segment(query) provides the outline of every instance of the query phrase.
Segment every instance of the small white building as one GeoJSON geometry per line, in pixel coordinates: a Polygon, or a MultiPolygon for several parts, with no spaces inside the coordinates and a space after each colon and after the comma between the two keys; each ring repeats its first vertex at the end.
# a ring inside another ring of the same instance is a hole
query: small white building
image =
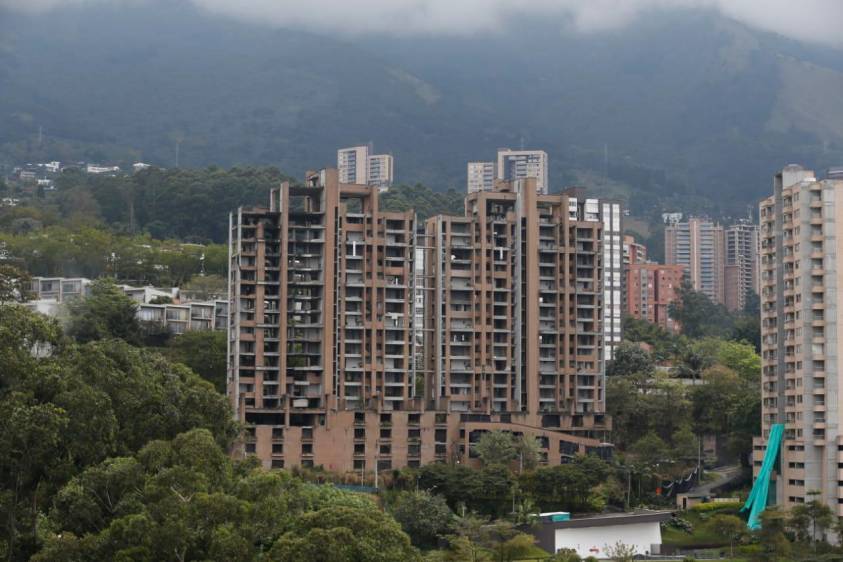
{"type": "Polygon", "coordinates": [[[634,548],[637,555],[659,554],[661,545],[661,523],[671,518],[671,512],[646,510],[629,513],[605,514],[572,518],[564,521],[557,517],[540,517],[540,522],[532,533],[536,536],[539,546],[548,552],[555,553],[562,549],[573,549],[583,558],[590,556],[600,559],[609,558],[609,549],[619,543],[634,548]]]}
{"type": "Polygon", "coordinates": [[[118,173],[122,170],[117,166],[103,166],[95,164],[87,164],[85,170],[88,174],[101,174],[118,173]]]}

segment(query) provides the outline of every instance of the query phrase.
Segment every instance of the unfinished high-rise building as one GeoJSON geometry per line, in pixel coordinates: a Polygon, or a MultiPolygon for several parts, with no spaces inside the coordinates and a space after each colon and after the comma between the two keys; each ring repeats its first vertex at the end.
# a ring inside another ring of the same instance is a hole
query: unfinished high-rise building
{"type": "Polygon", "coordinates": [[[500,429],[539,438],[544,461],[556,465],[577,452],[605,452],[600,440],[610,424],[604,414],[602,343],[602,222],[581,220],[584,207],[565,196],[538,196],[534,179],[500,183],[499,191],[469,195],[465,217],[434,217],[422,229],[411,212],[382,212],[377,187],[340,183],[336,169],[308,174],[304,185],[281,184],[266,208],[240,208],[231,218],[230,259],[229,396],[247,432],[242,451],[257,455],[267,467],[323,465],[328,470],[365,472],[471,457],[471,445],[485,430],[500,429]]]}
{"type": "Polygon", "coordinates": [[[433,379],[427,394],[439,410],[505,415],[507,420],[590,435],[604,427],[604,391],[602,345],[602,224],[596,216],[586,221],[587,203],[565,195],[537,195],[534,178],[498,183],[495,191],[469,194],[464,217],[438,216],[427,221],[427,234],[433,239],[429,259],[435,285],[427,310],[434,345],[428,357],[433,379]]]}

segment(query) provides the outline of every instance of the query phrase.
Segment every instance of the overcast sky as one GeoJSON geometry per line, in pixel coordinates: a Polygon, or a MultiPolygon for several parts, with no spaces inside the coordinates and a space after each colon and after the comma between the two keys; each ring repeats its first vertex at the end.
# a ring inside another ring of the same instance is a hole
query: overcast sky
{"type": "MultiPolygon", "coordinates": [[[[182,0],[191,2],[210,11],[268,25],[304,27],[316,31],[356,34],[383,33],[398,35],[415,34],[442,34],[457,35],[490,32],[503,28],[508,18],[519,13],[559,19],[560,23],[572,21],[577,29],[585,32],[616,28],[627,24],[648,11],[670,8],[696,8],[715,9],[727,16],[756,28],[781,34],[796,39],[843,47],[843,0],[182,0]]],[[[0,6],[26,11],[42,11],[66,4],[140,2],[145,0],[0,0],[0,6]]]]}

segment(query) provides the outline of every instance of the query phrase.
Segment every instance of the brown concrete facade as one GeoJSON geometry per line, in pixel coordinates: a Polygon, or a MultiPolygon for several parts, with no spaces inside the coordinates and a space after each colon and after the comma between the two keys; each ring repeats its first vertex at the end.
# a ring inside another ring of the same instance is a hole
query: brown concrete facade
{"type": "Polygon", "coordinates": [[[626,314],[634,318],[645,320],[658,325],[672,332],[679,331],[679,325],[669,315],[669,307],[677,298],[677,293],[682,284],[685,268],[681,265],[667,265],[648,263],[633,263],[628,266],[626,273],[626,314]]]}
{"type": "Polygon", "coordinates": [[[602,283],[601,222],[581,220],[582,208],[566,195],[537,195],[531,179],[498,183],[496,191],[471,194],[467,197],[465,217],[436,216],[427,221],[427,234],[433,241],[429,256],[434,286],[427,313],[433,345],[428,356],[431,383],[427,387],[427,398],[439,410],[454,412],[505,413],[521,416],[525,425],[556,428],[578,434],[599,436],[607,429],[605,416],[601,326],[602,283]],[[546,425],[552,415],[553,425],[546,425]]]}
{"type": "Polygon", "coordinates": [[[538,437],[547,463],[556,464],[577,453],[608,451],[600,442],[610,423],[605,417],[600,343],[600,223],[572,220],[567,198],[539,195],[532,189],[476,194],[466,199],[466,217],[435,217],[427,222],[428,233],[419,232],[413,212],[382,212],[377,187],[339,183],[336,170],[309,173],[303,186],[284,184],[272,193],[268,208],[241,208],[231,219],[230,258],[229,395],[238,417],[247,429],[241,453],[258,455],[266,467],[321,466],[333,471],[371,475],[374,471],[448,461],[471,462],[470,442],[492,428],[538,437]],[[489,214],[498,200],[507,207],[505,224],[489,214]],[[426,242],[442,227],[448,247],[426,242]],[[445,369],[434,370],[432,358],[445,351],[447,359],[438,357],[445,369]],[[497,307],[502,301],[507,312],[501,325],[497,307]],[[445,315],[434,320],[431,315],[445,305],[445,315]],[[502,255],[510,266],[498,272],[502,255]]]}

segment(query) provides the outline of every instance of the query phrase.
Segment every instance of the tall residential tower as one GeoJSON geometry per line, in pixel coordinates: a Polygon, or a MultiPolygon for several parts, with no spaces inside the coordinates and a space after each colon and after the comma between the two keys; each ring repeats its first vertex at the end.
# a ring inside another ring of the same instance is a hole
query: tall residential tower
{"type": "Polygon", "coordinates": [[[838,516],[843,515],[843,490],[840,469],[843,464],[843,434],[841,430],[841,377],[843,370],[840,336],[843,325],[843,310],[837,297],[843,293],[843,271],[837,257],[843,254],[843,179],[816,180],[814,172],[792,164],[774,176],[773,195],[760,203],[762,380],[762,436],[754,441],[754,460],[757,475],[773,424],[784,424],[784,440],[781,445],[778,475],[771,487],[773,503],[789,507],[810,500],[809,491],[820,491],[819,499],[828,504],[838,516]]]}
{"type": "Polygon", "coordinates": [[[545,463],[559,464],[579,452],[608,452],[601,441],[610,424],[604,413],[602,306],[603,221],[590,215],[585,203],[563,195],[539,196],[534,178],[500,183],[494,191],[469,195],[464,217],[432,217],[421,230],[412,212],[382,212],[377,187],[342,183],[336,170],[309,173],[304,185],[281,184],[266,208],[240,208],[231,218],[230,257],[229,396],[248,433],[243,452],[256,454],[267,467],[322,466],[330,470],[365,472],[451,460],[472,461],[472,445],[486,431],[498,429],[538,438],[545,463]]]}
{"type": "Polygon", "coordinates": [[[687,221],[670,224],[665,229],[665,262],[669,265],[681,265],[685,267],[686,277],[693,289],[703,293],[716,303],[725,304],[724,270],[725,264],[724,232],[723,227],[707,219],[691,218],[687,221]]]}

